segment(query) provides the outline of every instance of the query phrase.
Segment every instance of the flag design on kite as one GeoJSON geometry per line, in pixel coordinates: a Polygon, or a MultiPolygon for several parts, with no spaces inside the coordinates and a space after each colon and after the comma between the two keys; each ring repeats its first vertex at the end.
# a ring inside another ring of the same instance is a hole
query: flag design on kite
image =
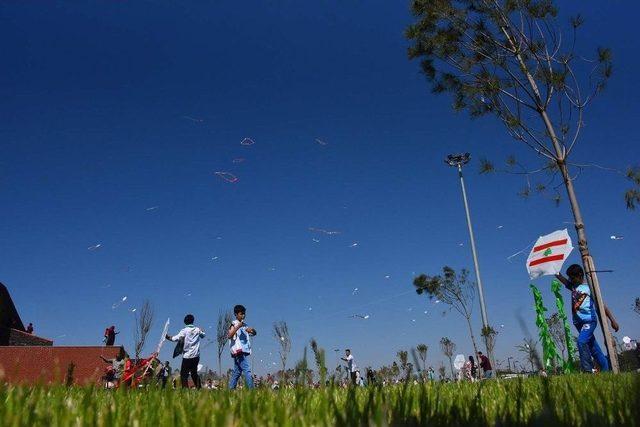
{"type": "Polygon", "coordinates": [[[571,252],[573,248],[570,237],[566,229],[563,229],[539,238],[536,242],[527,260],[527,269],[532,279],[543,275],[550,275],[559,273],[565,260],[571,252]]]}

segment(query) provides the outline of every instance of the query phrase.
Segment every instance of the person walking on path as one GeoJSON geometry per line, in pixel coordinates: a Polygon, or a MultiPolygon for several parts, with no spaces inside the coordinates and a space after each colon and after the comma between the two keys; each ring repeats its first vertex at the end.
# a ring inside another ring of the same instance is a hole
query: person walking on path
{"type": "Polygon", "coordinates": [[[200,358],[200,339],[205,337],[205,332],[198,327],[193,325],[195,319],[192,314],[187,314],[184,319],[185,327],[175,336],[166,335],[165,339],[175,342],[183,339],[182,362],[180,370],[181,383],[183,388],[188,388],[188,379],[190,374],[196,388],[201,388],[201,382],[197,371],[200,358]]]}
{"type": "Polygon", "coordinates": [[[108,346],[113,346],[115,342],[116,335],[120,333],[115,331],[115,326],[113,325],[107,328],[106,329],[104,335],[104,341],[107,347],[108,346]]]}
{"type": "Polygon", "coordinates": [[[228,335],[230,350],[234,363],[233,371],[229,381],[229,389],[236,389],[239,378],[244,375],[246,388],[251,389],[254,387],[250,364],[247,357],[251,354],[251,341],[250,337],[255,336],[257,333],[254,328],[246,326],[245,322],[246,314],[246,307],[237,304],[234,308],[234,314],[236,318],[229,329],[228,335]]]}
{"type": "Polygon", "coordinates": [[[352,385],[356,385],[357,376],[356,373],[358,369],[355,363],[354,358],[352,354],[350,349],[346,349],[345,352],[345,357],[341,358],[341,360],[345,361],[347,364],[347,372],[349,373],[352,385]]]}

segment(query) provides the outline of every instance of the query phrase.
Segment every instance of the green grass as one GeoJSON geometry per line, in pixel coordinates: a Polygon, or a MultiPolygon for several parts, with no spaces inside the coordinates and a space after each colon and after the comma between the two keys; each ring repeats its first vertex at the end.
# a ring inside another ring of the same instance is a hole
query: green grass
{"type": "Polygon", "coordinates": [[[604,375],[597,376],[577,375],[550,378],[547,382],[540,379],[490,381],[479,383],[411,385],[351,390],[329,388],[316,390],[305,389],[240,391],[178,390],[120,390],[116,392],[86,387],[27,387],[0,385],[0,426],[79,426],[84,425],[107,426],[166,426],[265,425],[282,426],[333,425],[344,426],[373,425],[418,425],[425,426],[456,425],[474,426],[489,425],[573,425],[610,426],[637,425],[640,413],[640,377],[632,374],[604,375]]]}

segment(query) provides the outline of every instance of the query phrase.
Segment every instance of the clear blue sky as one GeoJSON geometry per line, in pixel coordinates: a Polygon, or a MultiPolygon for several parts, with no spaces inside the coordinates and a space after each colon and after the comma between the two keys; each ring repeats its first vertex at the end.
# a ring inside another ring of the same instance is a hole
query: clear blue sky
{"type": "MultiPolygon", "coordinates": [[[[333,349],[351,347],[360,366],[390,363],[397,352],[423,342],[429,345],[429,363],[436,367],[442,358],[437,341],[446,334],[468,355],[472,348],[462,319],[412,292],[413,273],[436,274],[443,265],[473,268],[457,173],[443,164],[445,154],[469,150],[476,160],[465,169],[490,320],[499,329],[497,357],[519,356],[513,346],[525,336],[516,318],[521,315],[535,334],[534,317],[523,256],[506,259],[543,233],[570,226],[570,209],[543,198],[520,199],[516,194],[524,183],[515,176],[479,176],[478,158],[504,159],[509,153],[534,162],[532,154],[516,145],[493,119],[472,120],[451,110],[449,97],[432,95],[416,63],[408,61],[403,31],[410,19],[406,2],[324,2],[313,3],[181,5],[170,2],[95,2],[90,5],[3,3],[0,10],[3,67],[0,76],[0,280],[8,286],[25,322],[34,321],[36,332],[60,345],[99,345],[105,325],[115,324],[126,347],[132,349],[133,309],[147,297],[153,302],[157,319],[146,352],[154,347],[165,319],[170,316],[174,333],[190,311],[204,328],[214,325],[219,310],[241,303],[248,307],[248,322],[258,330],[254,365],[260,374],[277,361],[272,322],[286,319],[293,335],[292,366],[312,336],[326,349],[333,366],[333,349]],[[214,171],[229,171],[240,179],[235,185],[217,178],[214,171]],[[333,236],[313,234],[308,226],[343,232],[333,236]],[[352,314],[371,314],[367,321],[347,318],[352,314]],[[251,147],[239,145],[246,136],[256,141],[251,147]],[[111,305],[125,296],[127,301],[114,310],[111,305]]],[[[633,31],[640,8],[634,4],[587,3],[562,1],[565,14],[578,5],[586,19],[581,42],[585,47],[610,46],[615,54],[615,73],[605,93],[594,103],[574,159],[621,168],[638,163],[639,40],[633,31]]],[[[589,169],[576,183],[596,264],[615,273],[601,276],[605,298],[622,325],[620,335],[638,335],[638,317],[631,311],[632,299],[638,295],[640,214],[626,211],[622,196],[628,185],[619,174],[589,169]],[[611,241],[611,234],[623,235],[625,240],[611,241]]],[[[551,309],[550,279],[537,280],[551,309]]],[[[203,350],[203,362],[215,367],[214,345],[203,350]]],[[[480,330],[478,307],[473,320],[480,330]]]]}

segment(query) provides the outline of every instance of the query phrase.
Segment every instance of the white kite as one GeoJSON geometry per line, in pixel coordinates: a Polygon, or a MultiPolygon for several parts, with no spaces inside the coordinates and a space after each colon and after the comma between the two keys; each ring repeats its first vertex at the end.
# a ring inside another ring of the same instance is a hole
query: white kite
{"type": "Polygon", "coordinates": [[[526,264],[527,270],[531,279],[534,279],[544,275],[554,275],[560,273],[564,262],[567,258],[573,249],[572,242],[567,229],[563,229],[544,236],[539,237],[529,255],[526,264]]]}
{"type": "Polygon", "coordinates": [[[159,355],[161,349],[164,342],[165,342],[165,338],[168,333],[170,322],[170,318],[168,318],[164,326],[162,334],[158,345],[156,350],[156,354],[159,355]]]}

